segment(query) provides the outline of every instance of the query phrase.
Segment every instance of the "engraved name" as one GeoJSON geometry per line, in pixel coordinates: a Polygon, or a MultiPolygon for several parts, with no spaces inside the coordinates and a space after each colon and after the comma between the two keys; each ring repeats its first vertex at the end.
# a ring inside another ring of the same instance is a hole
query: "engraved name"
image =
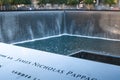
{"type": "Polygon", "coordinates": [[[46,70],[59,73],[62,74],[64,73],[64,70],[59,69],[52,67],[44,65],[42,65],[38,63],[37,64],[36,62],[32,64],[33,66],[44,69],[45,70],[46,70]]]}
{"type": "Polygon", "coordinates": [[[13,74],[26,78],[30,79],[31,77],[31,76],[17,71],[13,70],[12,73],[13,74]]]}
{"type": "Polygon", "coordinates": [[[41,80],[41,79],[34,77],[30,76],[32,75],[25,74],[25,73],[13,70],[12,73],[13,74],[21,77],[24,78],[32,80],[41,80]]]}
{"type": "Polygon", "coordinates": [[[19,58],[14,61],[20,62],[26,64],[30,64],[32,62],[25,60],[23,60],[20,58],[19,58]]]}

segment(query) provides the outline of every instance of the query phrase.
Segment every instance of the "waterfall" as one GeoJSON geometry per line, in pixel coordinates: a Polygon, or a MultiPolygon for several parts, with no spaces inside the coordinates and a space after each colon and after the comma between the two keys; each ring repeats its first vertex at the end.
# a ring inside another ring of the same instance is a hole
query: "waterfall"
{"type": "Polygon", "coordinates": [[[120,12],[110,11],[73,11],[62,10],[58,11],[18,11],[4,12],[0,12],[0,41],[3,42],[8,43],[17,42],[34,39],[39,38],[47,37],[57,35],[64,34],[79,35],[95,37],[99,37],[113,39],[120,39],[120,18],[120,12]]]}
{"type": "Polygon", "coordinates": [[[106,38],[115,39],[120,39],[120,33],[119,35],[120,29],[120,22],[119,24],[120,20],[120,14],[119,14],[120,12],[110,11],[66,11],[66,20],[67,32],[68,34],[79,35],[89,36],[98,37],[106,38]]]}
{"type": "Polygon", "coordinates": [[[11,12],[1,12],[0,15],[1,22],[0,25],[0,31],[1,29],[0,36],[0,41],[7,43],[17,42],[21,41],[34,39],[39,38],[47,37],[50,36],[57,35],[61,34],[61,26],[63,26],[62,18],[63,12],[61,11],[21,11],[15,12],[17,11],[13,12],[15,11],[11,12]]]}
{"type": "Polygon", "coordinates": [[[34,40],[34,36],[30,25],[29,30],[29,32],[32,40],[33,38],[34,40]]]}

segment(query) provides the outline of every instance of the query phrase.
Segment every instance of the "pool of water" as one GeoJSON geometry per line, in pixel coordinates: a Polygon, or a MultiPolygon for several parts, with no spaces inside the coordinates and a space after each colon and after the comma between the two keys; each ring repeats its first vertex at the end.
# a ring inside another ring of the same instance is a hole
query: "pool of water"
{"type": "Polygon", "coordinates": [[[77,52],[82,50],[87,51],[95,52],[95,53],[99,54],[103,54],[108,55],[115,56],[119,57],[120,55],[120,41],[115,41],[102,39],[98,38],[97,40],[97,38],[93,38],[78,36],[64,35],[60,35],[62,36],[57,36],[44,39],[39,39],[28,41],[17,43],[15,45],[21,46],[34,49],[50,52],[63,55],[69,55],[77,52]]]}

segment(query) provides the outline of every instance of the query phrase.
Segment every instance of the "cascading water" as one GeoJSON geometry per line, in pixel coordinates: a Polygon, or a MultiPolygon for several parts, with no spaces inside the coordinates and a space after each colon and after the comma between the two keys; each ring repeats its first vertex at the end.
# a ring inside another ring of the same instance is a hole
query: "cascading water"
{"type": "Polygon", "coordinates": [[[8,12],[9,13],[3,12],[1,13],[0,14],[0,21],[1,19],[0,23],[0,27],[2,39],[3,42],[5,42],[9,41],[14,42],[14,36],[18,36],[17,35],[16,33],[18,32],[16,32],[18,28],[16,26],[18,25],[17,22],[16,18],[13,16],[15,16],[17,15],[13,13],[11,14],[8,12]]]}
{"type": "MultiPolygon", "coordinates": [[[[2,42],[15,44],[19,46],[22,46],[35,49],[56,53],[64,55],[68,55],[77,52],[81,50],[93,52],[95,52],[99,54],[109,55],[113,57],[114,56],[115,58],[120,56],[119,51],[120,53],[119,45],[120,47],[120,17],[120,12],[108,11],[64,11],[60,10],[62,11],[36,11],[8,12],[0,12],[0,41],[2,42]]],[[[97,57],[92,55],[91,58],[97,57]]],[[[106,60],[104,59],[100,58],[102,59],[100,60],[106,60]]],[[[119,62],[116,64],[120,64],[119,62]]],[[[108,61],[111,62],[111,61],[112,60],[108,61]]],[[[113,62],[114,64],[114,59],[113,62]]]]}
{"type": "Polygon", "coordinates": [[[34,36],[30,25],[29,32],[32,40],[33,38],[34,40],[34,36]]]}
{"type": "Polygon", "coordinates": [[[81,35],[87,36],[98,37],[113,39],[119,39],[120,37],[120,33],[119,35],[120,29],[120,25],[119,12],[111,11],[66,11],[66,20],[67,32],[68,34],[81,35]]]}
{"type": "Polygon", "coordinates": [[[0,12],[0,41],[7,43],[11,43],[23,41],[33,39],[40,38],[57,35],[62,34],[82,35],[85,36],[98,37],[112,39],[120,39],[120,25],[119,12],[107,11],[64,11],[60,10],[62,11],[25,11],[19,12],[21,11],[15,12],[0,12]]]}
{"type": "Polygon", "coordinates": [[[0,37],[0,41],[7,43],[11,43],[16,42],[27,40],[38,38],[46,37],[55,35],[59,35],[61,32],[61,30],[60,30],[63,25],[62,18],[63,20],[63,12],[61,11],[33,11],[27,12],[29,11],[25,11],[21,12],[1,12],[0,15],[0,21],[1,19],[0,28],[1,32],[0,37]]]}

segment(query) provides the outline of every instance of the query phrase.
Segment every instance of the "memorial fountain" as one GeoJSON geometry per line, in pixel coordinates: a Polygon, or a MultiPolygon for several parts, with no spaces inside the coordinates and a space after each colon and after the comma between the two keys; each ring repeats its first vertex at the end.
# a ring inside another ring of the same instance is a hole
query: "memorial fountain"
{"type": "MultiPolygon", "coordinates": [[[[120,17],[120,12],[112,11],[77,11],[61,10],[59,11],[24,11],[0,12],[0,40],[1,42],[13,44],[30,48],[46,51],[64,55],[71,55],[82,50],[83,51],[91,52],[96,54],[111,56],[116,58],[120,57],[119,51],[120,52],[120,25],[119,21],[120,21],[119,15],[120,17]]],[[[120,64],[119,61],[118,64],[120,64]]]]}

